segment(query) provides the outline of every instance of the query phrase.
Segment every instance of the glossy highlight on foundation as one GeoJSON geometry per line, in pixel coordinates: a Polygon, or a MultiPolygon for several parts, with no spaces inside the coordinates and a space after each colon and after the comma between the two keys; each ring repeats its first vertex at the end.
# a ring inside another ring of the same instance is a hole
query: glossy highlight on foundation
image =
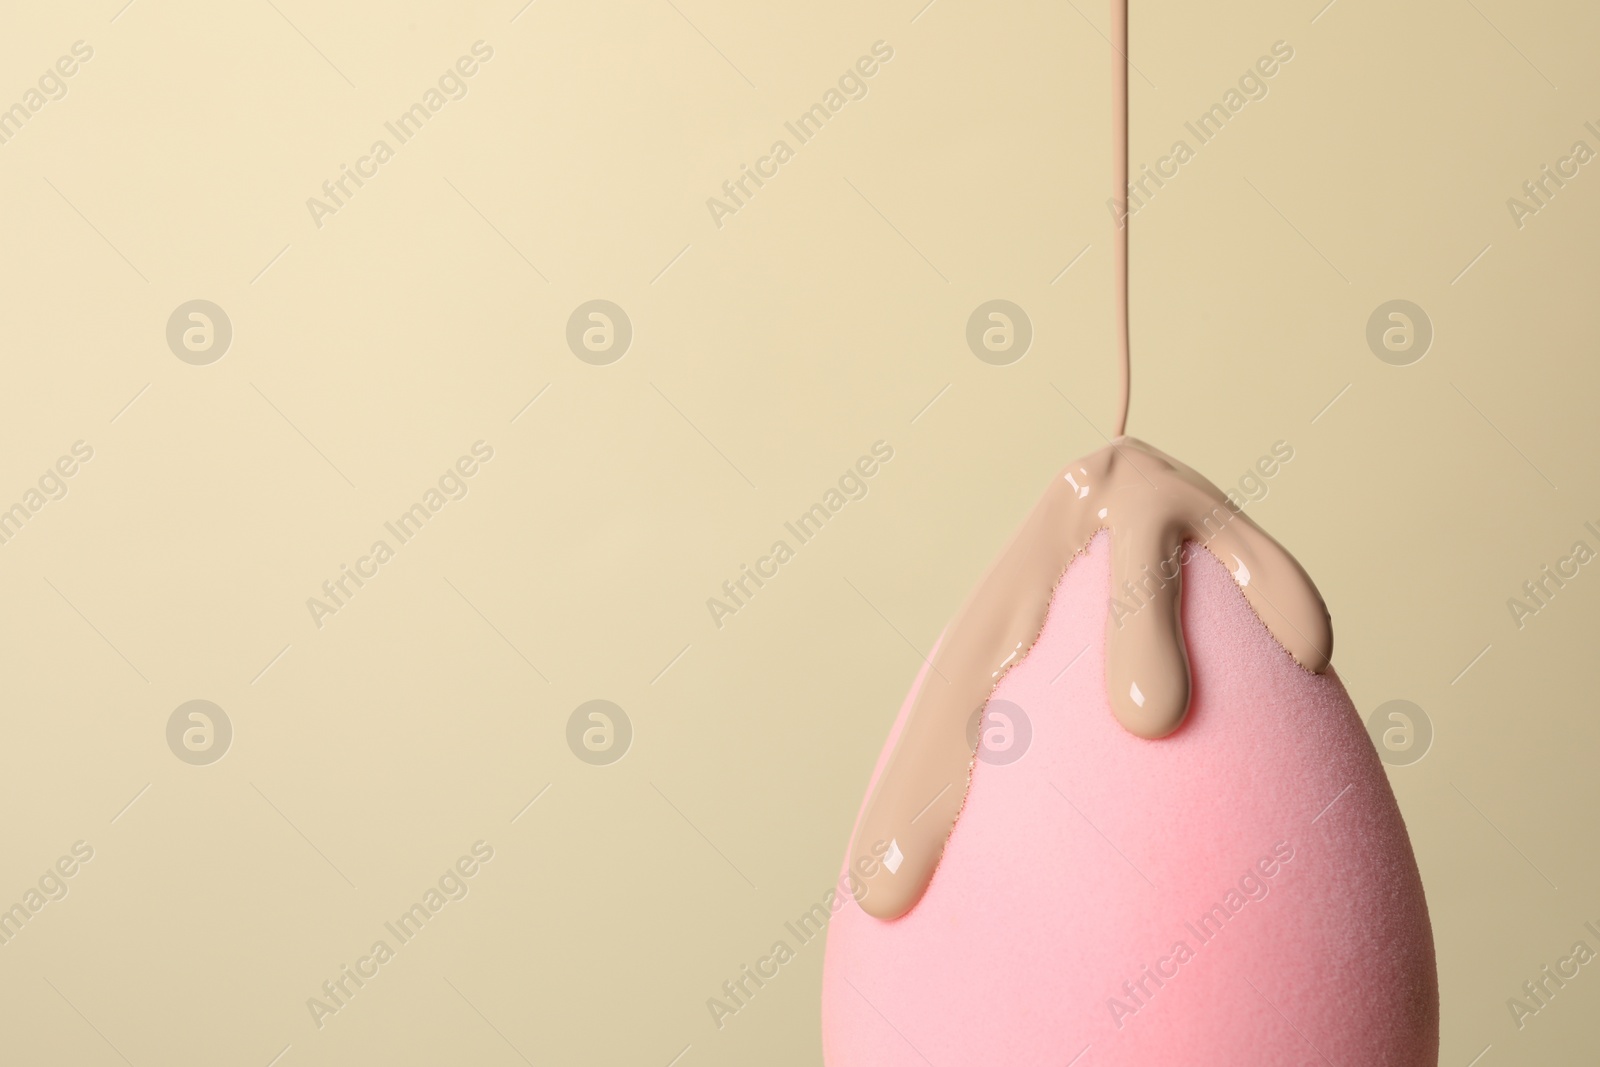
{"type": "MultiPolygon", "coordinates": [[[[1070,563],[1102,529],[1110,532],[1112,553],[1112,594],[1107,609],[1105,664],[1108,702],[1121,725],[1137,736],[1156,741],[1179,729],[1188,711],[1192,681],[1180,615],[1183,562],[1198,545],[1224,563],[1256,615],[1300,668],[1322,674],[1332,655],[1331,621],[1322,598],[1301,565],[1200,473],[1126,433],[1131,387],[1128,219],[1119,217],[1113,239],[1114,335],[1120,375],[1115,437],[1103,448],[1061,472],[946,630],[851,842],[849,865],[882,863],[886,875],[860,905],[874,917],[890,920],[909,912],[926,890],[967,797],[976,751],[965,725],[988,700],[1006,672],[1026,657],[1044,626],[1055,589],[1070,563]]],[[[1127,190],[1129,139],[1127,0],[1111,0],[1113,142],[1111,175],[1116,196],[1127,190]]]]}
{"type": "Polygon", "coordinates": [[[1156,741],[1179,729],[1188,710],[1192,682],[1180,616],[1183,562],[1193,550],[1209,551],[1226,566],[1256,615],[1300,667],[1315,674],[1326,670],[1332,651],[1332,627],[1324,601],[1299,563],[1202,475],[1144,442],[1125,435],[1061,472],[955,617],[942,639],[851,844],[851,863],[886,855],[885,874],[861,903],[868,914],[891,920],[911,910],[931,879],[966,798],[976,753],[966,727],[975,709],[983,707],[1006,672],[1026,656],[1043,627],[1056,586],[1067,568],[1101,530],[1109,531],[1112,551],[1111,600],[1107,608],[1105,660],[1107,695],[1114,716],[1133,734],[1156,741]]]}

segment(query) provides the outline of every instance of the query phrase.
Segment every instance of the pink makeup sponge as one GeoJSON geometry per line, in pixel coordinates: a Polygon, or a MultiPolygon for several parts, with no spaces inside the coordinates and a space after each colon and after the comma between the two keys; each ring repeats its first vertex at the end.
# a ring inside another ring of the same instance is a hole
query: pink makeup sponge
{"type": "MultiPolygon", "coordinates": [[[[1432,935],[1423,889],[1402,819],[1378,758],[1338,677],[1300,669],[1255,616],[1226,569],[1204,550],[1183,566],[1182,618],[1194,681],[1188,718],[1172,737],[1141,740],[1116,722],[1105,695],[1104,650],[1110,567],[1109,536],[1103,533],[1066,569],[1035,647],[1003,679],[992,699],[1018,705],[1032,725],[1029,747],[1014,763],[976,762],[967,801],[925,895],[906,915],[879,921],[848,900],[828,926],[822,1006],[825,1058],[830,1067],[979,1067],[983,1065],[1261,1067],[1436,1067],[1438,1051],[1438,992],[1432,935]]],[[[875,783],[908,712],[909,696],[874,772],[875,783]]]]}

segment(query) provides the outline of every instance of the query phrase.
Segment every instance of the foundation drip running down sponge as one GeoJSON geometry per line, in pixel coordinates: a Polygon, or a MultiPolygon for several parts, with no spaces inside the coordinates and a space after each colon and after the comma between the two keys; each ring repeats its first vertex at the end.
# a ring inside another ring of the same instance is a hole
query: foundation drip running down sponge
{"type": "MultiPolygon", "coordinates": [[[[1435,1067],[1438,1049],[1438,994],[1431,929],[1418,869],[1384,770],[1347,695],[1332,670],[1316,675],[1295,662],[1251,609],[1229,569],[1209,551],[1190,551],[1182,565],[1181,621],[1193,683],[1182,728],[1160,740],[1140,737],[1119,723],[1106,692],[1107,633],[1115,532],[1100,532],[1064,571],[1037,639],[994,689],[990,710],[1003,701],[1025,710],[1033,735],[1024,756],[1011,764],[973,760],[968,793],[929,883],[907,912],[886,920],[849,901],[829,925],[822,996],[823,1041],[828,1067],[1049,1064],[1217,1067],[1305,1065],[1435,1067]]],[[[892,852],[852,849],[844,877],[866,905],[890,893],[892,852]]],[[[871,782],[877,791],[920,692],[942,683],[925,665],[895,723],[871,782]]]]}
{"type": "MultiPolygon", "coordinates": [[[[899,712],[856,821],[841,880],[850,895],[828,928],[821,1017],[829,1067],[1076,1065],[1258,1067],[1437,1067],[1439,1032],[1438,986],[1431,928],[1419,870],[1380,760],[1330,663],[1334,635],[1321,595],[1295,559],[1195,470],[1125,433],[1130,389],[1127,213],[1113,241],[1121,389],[1115,440],[1061,471],[947,628],[899,712]],[[986,741],[1009,733],[1002,759],[986,741]]],[[[1127,195],[1127,0],[1111,0],[1114,197],[1127,195]]]]}

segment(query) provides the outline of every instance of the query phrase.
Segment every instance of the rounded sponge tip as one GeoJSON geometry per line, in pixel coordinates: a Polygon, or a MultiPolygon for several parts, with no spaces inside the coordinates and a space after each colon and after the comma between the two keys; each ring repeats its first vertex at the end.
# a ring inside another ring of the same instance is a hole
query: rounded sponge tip
{"type": "MultiPolygon", "coordinates": [[[[908,914],[883,922],[848,901],[828,926],[822,1005],[824,1051],[829,1067],[1054,1064],[1222,1067],[1322,1064],[1436,1067],[1439,1038],[1438,987],[1432,935],[1421,879],[1393,793],[1362,723],[1336,674],[1307,672],[1273,639],[1222,564],[1202,550],[1183,564],[1182,624],[1189,643],[1193,687],[1189,715],[1177,733],[1157,741],[1136,737],[1117,723],[1105,695],[1105,632],[1111,591],[1109,538],[1102,534],[1066,569],[1038,641],[996,688],[989,706],[1013,704],[1028,721],[1006,739],[1026,750],[975,761],[967,800],[928,889],[908,914]]],[[[893,875],[887,863],[853,882],[858,897],[893,875]]],[[[873,775],[876,782],[911,704],[908,696],[873,775]]]]}

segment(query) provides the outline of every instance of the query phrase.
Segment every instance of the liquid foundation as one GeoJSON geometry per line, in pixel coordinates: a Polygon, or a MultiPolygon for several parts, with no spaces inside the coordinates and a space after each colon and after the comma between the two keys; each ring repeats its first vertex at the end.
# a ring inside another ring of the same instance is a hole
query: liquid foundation
{"type": "MultiPolygon", "coordinates": [[[[1060,473],[952,621],[910,706],[902,732],[866,805],[849,853],[851,869],[882,860],[884,870],[860,904],[872,916],[891,921],[914,907],[932,878],[967,797],[976,754],[967,726],[975,709],[983,708],[1004,675],[1027,655],[1043,628],[1055,588],[1069,565],[1101,529],[1109,532],[1112,550],[1111,600],[1107,607],[1105,660],[1107,695],[1112,712],[1129,732],[1155,742],[1179,729],[1189,708],[1191,678],[1181,619],[1182,563],[1192,551],[1209,551],[1227,567],[1256,615],[1295,663],[1314,674],[1326,670],[1332,651],[1332,626],[1323,600],[1300,564],[1199,473],[1125,432],[1131,384],[1128,288],[1128,225],[1123,214],[1114,239],[1115,335],[1121,372],[1116,436],[1107,446],[1060,473]]],[[[1116,197],[1128,195],[1128,0],[1112,0],[1113,178],[1116,197]]]]}

